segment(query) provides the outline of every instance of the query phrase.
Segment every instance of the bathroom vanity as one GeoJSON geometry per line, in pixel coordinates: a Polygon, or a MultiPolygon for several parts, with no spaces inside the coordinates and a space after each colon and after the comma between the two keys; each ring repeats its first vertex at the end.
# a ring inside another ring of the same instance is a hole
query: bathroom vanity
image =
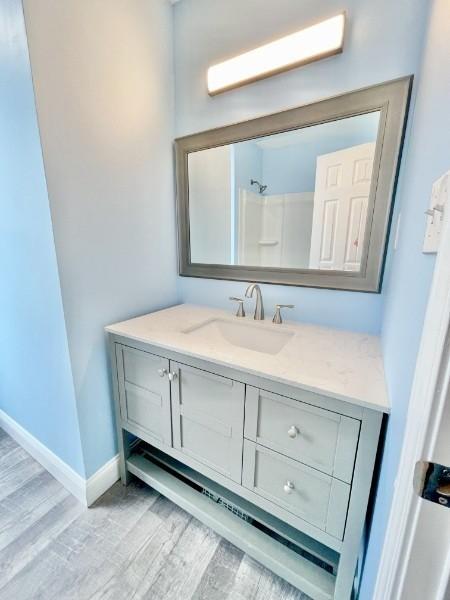
{"type": "Polygon", "coordinates": [[[132,473],[315,600],[350,600],[359,557],[364,546],[363,534],[383,414],[389,412],[379,341],[376,337],[290,322],[281,324],[236,317],[224,311],[189,305],[181,305],[107,327],[110,342],[122,482],[126,485],[132,473]]]}

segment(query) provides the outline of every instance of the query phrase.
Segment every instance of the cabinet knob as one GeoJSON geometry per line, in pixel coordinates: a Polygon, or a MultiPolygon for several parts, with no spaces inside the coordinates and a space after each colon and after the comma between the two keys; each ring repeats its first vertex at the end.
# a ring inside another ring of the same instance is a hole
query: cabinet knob
{"type": "Polygon", "coordinates": [[[299,433],[299,429],[294,425],[292,425],[288,430],[288,436],[291,438],[296,438],[299,433]]]}
{"type": "Polygon", "coordinates": [[[285,484],[283,488],[285,493],[288,494],[290,494],[295,488],[295,487],[294,483],[288,480],[285,484]]]}
{"type": "Polygon", "coordinates": [[[170,372],[169,371],[168,376],[170,382],[174,381],[177,377],[177,373],[175,372],[170,372]]]}
{"type": "Polygon", "coordinates": [[[158,369],[158,374],[160,377],[164,377],[167,373],[167,369],[163,368],[159,368],[161,369],[158,369]]]}

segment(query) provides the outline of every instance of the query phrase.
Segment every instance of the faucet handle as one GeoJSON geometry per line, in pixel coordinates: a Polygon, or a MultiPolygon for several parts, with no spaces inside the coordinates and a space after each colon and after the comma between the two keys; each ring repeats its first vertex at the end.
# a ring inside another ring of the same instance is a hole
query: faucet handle
{"type": "Polygon", "coordinates": [[[229,300],[234,301],[239,303],[238,310],[237,309],[236,316],[239,317],[245,317],[244,304],[244,300],[240,298],[234,297],[229,297],[229,300]]]}
{"type": "Polygon", "coordinates": [[[281,308],[288,308],[292,309],[296,306],[292,304],[277,304],[276,306],[276,310],[272,321],[276,324],[280,324],[284,321],[282,321],[281,312],[281,308]]]}

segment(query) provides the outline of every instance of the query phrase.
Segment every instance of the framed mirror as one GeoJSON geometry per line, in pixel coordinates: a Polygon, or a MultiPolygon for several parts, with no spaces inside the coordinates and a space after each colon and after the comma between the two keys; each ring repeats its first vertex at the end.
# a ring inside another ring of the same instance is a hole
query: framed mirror
{"type": "Polygon", "coordinates": [[[177,201],[180,275],[373,292],[380,292],[388,232],[412,81],[411,76],[279,113],[176,139],[177,201]]]}

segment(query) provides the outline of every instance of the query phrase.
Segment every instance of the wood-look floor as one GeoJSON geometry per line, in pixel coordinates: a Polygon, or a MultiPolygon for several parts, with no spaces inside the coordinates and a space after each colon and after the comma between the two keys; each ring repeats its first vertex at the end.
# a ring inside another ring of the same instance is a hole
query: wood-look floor
{"type": "Polygon", "coordinates": [[[50,475],[4,432],[0,428],[0,600],[86,600],[90,599],[135,600],[309,600],[304,595],[260,565],[181,509],[140,482],[135,481],[126,488],[117,482],[91,509],[85,509],[50,475]]]}

